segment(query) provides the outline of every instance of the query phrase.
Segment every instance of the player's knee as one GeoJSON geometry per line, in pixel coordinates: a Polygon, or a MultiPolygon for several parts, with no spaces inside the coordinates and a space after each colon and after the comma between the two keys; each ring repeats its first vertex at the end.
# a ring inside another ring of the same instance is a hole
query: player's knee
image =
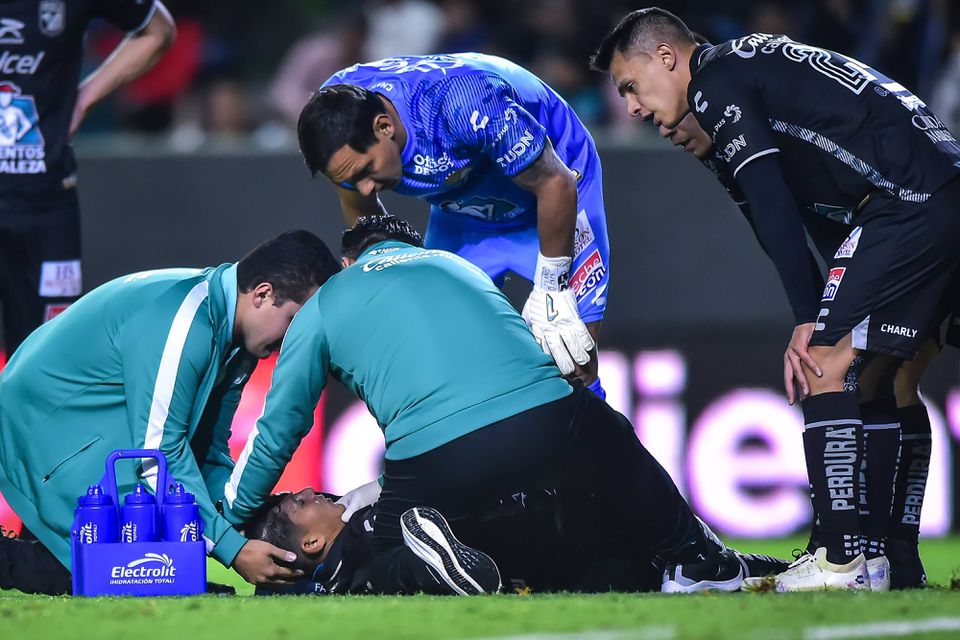
{"type": "Polygon", "coordinates": [[[919,384],[923,372],[923,368],[914,366],[914,363],[906,363],[899,368],[894,378],[894,392],[898,406],[903,407],[915,405],[922,402],[919,393],[919,384]]]}
{"type": "Polygon", "coordinates": [[[848,374],[856,356],[855,352],[851,349],[838,345],[836,346],[816,346],[809,349],[810,355],[820,367],[823,375],[819,377],[811,373],[807,376],[810,389],[812,395],[844,390],[847,384],[848,374]]]}

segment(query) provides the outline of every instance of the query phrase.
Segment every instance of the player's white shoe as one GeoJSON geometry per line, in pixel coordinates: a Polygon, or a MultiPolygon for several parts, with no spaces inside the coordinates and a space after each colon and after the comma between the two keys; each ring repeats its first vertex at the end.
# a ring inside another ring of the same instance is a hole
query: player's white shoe
{"type": "Polygon", "coordinates": [[[866,567],[869,578],[869,582],[871,591],[889,591],[891,587],[891,574],[890,563],[886,556],[881,556],[866,560],[866,567]]]}
{"type": "Polygon", "coordinates": [[[805,553],[792,563],[788,570],[775,577],[776,591],[783,592],[808,591],[830,589],[849,590],[870,589],[870,582],[865,557],[861,554],[848,563],[840,566],[826,560],[826,547],[819,547],[813,554],[805,553]]]}

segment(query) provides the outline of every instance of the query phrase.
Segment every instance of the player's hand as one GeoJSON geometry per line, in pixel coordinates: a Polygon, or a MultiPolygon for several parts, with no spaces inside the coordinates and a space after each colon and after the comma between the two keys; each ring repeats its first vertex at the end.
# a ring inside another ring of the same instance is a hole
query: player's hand
{"type": "Polygon", "coordinates": [[[335,503],[344,505],[345,509],[341,517],[344,522],[349,522],[351,516],[359,510],[376,503],[379,498],[382,488],[378,480],[375,480],[349,491],[335,503]]]}
{"type": "Polygon", "coordinates": [[[809,353],[808,345],[815,328],[815,322],[801,324],[796,326],[784,355],[784,384],[789,404],[793,405],[798,399],[795,387],[799,386],[801,393],[799,399],[806,398],[810,392],[809,385],[804,367],[815,373],[818,377],[822,376],[822,370],[809,353]]]}
{"type": "Polygon", "coordinates": [[[248,583],[261,586],[283,587],[302,578],[305,573],[301,570],[293,568],[289,565],[297,559],[296,554],[279,548],[265,541],[259,540],[248,540],[233,561],[232,566],[248,583]]]}
{"type": "Polygon", "coordinates": [[[589,352],[595,348],[595,343],[579,315],[575,294],[571,288],[557,291],[546,291],[535,286],[523,308],[522,316],[545,353],[552,356],[562,374],[566,376],[575,372],[575,365],[584,365],[590,361],[589,352]]]}

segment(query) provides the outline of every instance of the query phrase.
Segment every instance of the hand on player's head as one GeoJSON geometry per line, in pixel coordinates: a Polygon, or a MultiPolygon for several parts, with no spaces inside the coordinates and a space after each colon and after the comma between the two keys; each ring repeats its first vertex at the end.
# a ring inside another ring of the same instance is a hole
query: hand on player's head
{"type": "Polygon", "coordinates": [[[295,493],[284,493],[271,496],[246,524],[244,528],[247,537],[266,541],[278,547],[291,550],[298,555],[295,566],[309,571],[324,559],[330,545],[344,527],[341,517],[344,508],[325,495],[307,487],[295,493]]]}

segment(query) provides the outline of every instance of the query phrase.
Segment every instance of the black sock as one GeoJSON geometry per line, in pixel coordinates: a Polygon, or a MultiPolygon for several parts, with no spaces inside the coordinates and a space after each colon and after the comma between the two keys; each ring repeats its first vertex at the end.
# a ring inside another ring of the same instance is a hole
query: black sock
{"type": "Polygon", "coordinates": [[[855,392],[844,391],[826,393],[809,397],[802,402],[805,424],[803,440],[813,507],[820,523],[820,544],[827,549],[827,561],[844,565],[861,553],[859,521],[859,473],[861,462],[862,423],[855,392]]]}
{"type": "Polygon", "coordinates": [[[891,537],[916,543],[919,535],[920,517],[929,468],[931,449],[931,431],[929,417],[924,405],[920,404],[898,409],[901,426],[901,449],[895,485],[891,532],[891,537]]]}
{"type": "Polygon", "coordinates": [[[865,503],[861,505],[861,516],[860,520],[864,551],[867,559],[885,555],[884,545],[890,533],[890,522],[893,505],[894,489],[900,446],[900,427],[895,398],[885,398],[862,404],[860,408],[863,420],[864,438],[865,485],[860,492],[865,498],[865,503]]]}

